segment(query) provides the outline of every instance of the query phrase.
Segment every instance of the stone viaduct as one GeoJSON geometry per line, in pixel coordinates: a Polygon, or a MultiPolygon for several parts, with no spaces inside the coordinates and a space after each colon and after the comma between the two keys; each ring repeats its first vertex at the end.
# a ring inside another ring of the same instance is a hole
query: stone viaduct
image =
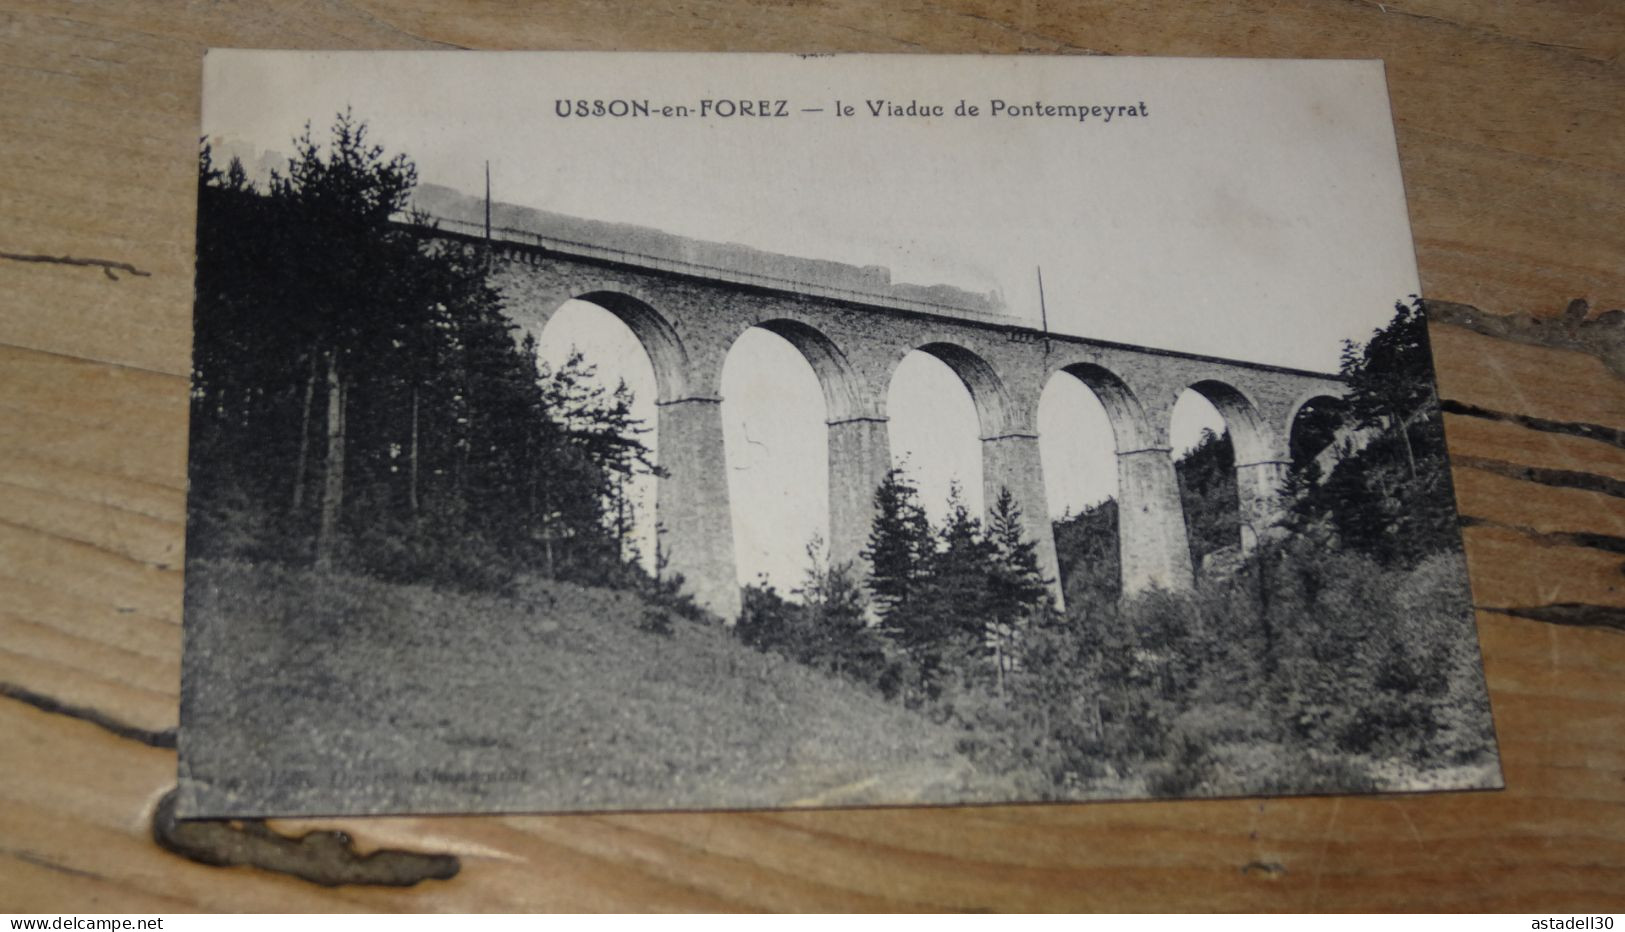
{"type": "MultiPolygon", "coordinates": [[[[1193,573],[1170,447],[1169,424],[1175,402],[1187,387],[1205,396],[1223,415],[1234,444],[1244,547],[1277,519],[1291,428],[1300,408],[1309,400],[1343,393],[1336,376],[1042,332],[1007,316],[930,300],[937,297],[980,297],[952,290],[891,286],[885,271],[772,256],[790,265],[751,261],[728,269],[670,247],[643,253],[532,232],[533,222],[492,230],[491,278],[518,323],[535,333],[569,299],[584,299],[612,312],[638,337],[651,359],[657,385],[657,456],[668,476],[658,482],[656,508],[670,572],[681,573],[697,602],[728,620],[740,609],[719,390],[725,356],[745,330],[761,326],[794,344],[818,375],[827,409],[830,561],[859,563],[871,528],[874,491],[891,465],[885,403],[892,373],[907,354],[922,350],[947,364],[967,386],[980,420],[985,500],[990,506],[1003,486],[1015,496],[1047,577],[1059,578],[1038,446],[1037,409],[1045,384],[1061,374],[1081,380],[1098,396],[1112,424],[1118,467],[1122,591],[1190,587],[1193,573]]],[[[486,231],[478,221],[437,216],[429,235],[449,239],[482,241],[486,231]]]]}

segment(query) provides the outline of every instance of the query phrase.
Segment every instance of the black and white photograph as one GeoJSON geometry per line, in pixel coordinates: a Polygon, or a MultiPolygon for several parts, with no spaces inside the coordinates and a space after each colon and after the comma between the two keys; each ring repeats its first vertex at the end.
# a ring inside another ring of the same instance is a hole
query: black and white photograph
{"type": "Polygon", "coordinates": [[[1502,783],[1383,67],[1375,61],[598,53],[212,51],[206,56],[199,161],[178,812],[185,817],[886,806],[1497,789],[1502,783]]]}

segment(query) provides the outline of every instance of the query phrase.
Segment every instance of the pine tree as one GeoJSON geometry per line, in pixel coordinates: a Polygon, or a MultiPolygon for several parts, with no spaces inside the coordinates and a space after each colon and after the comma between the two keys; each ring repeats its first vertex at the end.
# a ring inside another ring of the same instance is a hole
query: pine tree
{"type": "Polygon", "coordinates": [[[826,566],[822,560],[823,542],[816,537],[807,546],[808,570],[802,587],[798,592],[803,599],[810,630],[807,638],[812,641],[824,667],[832,673],[872,685],[878,685],[886,668],[885,654],[879,635],[869,624],[862,586],[853,578],[849,564],[826,566]]]}
{"type": "Polygon", "coordinates": [[[633,395],[623,381],[607,392],[594,381],[595,369],[574,349],[559,368],[542,367],[540,382],[545,406],[560,427],[563,448],[555,452],[560,458],[544,493],[551,535],[574,539],[579,561],[585,540],[599,541],[592,549],[600,558],[617,564],[636,561],[638,555],[631,535],[636,523],[635,507],[629,496],[629,486],[636,476],[661,474],[642,438],[649,429],[632,414],[633,395]]]}
{"type": "Polygon", "coordinates": [[[221,172],[205,143],[200,151],[191,477],[198,550],[348,567],[394,578],[433,579],[483,587],[543,561],[558,538],[591,573],[620,569],[630,512],[622,507],[626,480],[654,469],[627,391],[604,392],[582,383],[580,358],[560,374],[538,371],[534,341],[522,341],[488,280],[485,247],[423,235],[428,221],[408,209],[417,171],[405,155],[390,156],[368,141],[367,126],[347,112],[336,117],[328,145],[317,144],[307,124],[284,171],[273,171],[267,191],[257,191],[238,162],[221,172]]]}
{"type": "Polygon", "coordinates": [[[1395,438],[1405,453],[1407,465],[1414,479],[1416,472],[1416,456],[1411,437],[1416,422],[1434,413],[1435,405],[1431,358],[1424,310],[1419,300],[1410,305],[1396,303],[1394,316],[1386,327],[1373,332],[1371,339],[1364,346],[1345,340],[1341,361],[1341,373],[1347,381],[1346,401],[1356,426],[1381,428],[1395,438]]]}
{"type": "Polygon", "coordinates": [[[928,579],[935,547],[929,521],[918,499],[918,490],[900,469],[892,468],[875,491],[875,519],[863,557],[871,566],[868,588],[884,627],[894,631],[920,599],[922,584],[928,579]]]}
{"type": "Polygon", "coordinates": [[[921,640],[957,640],[964,649],[973,650],[984,637],[992,609],[989,582],[994,561],[994,548],[983,529],[980,520],[972,516],[963,501],[961,488],[955,482],[950,488],[947,519],[937,535],[938,545],[930,567],[928,592],[932,611],[926,630],[921,633],[921,640]]]}
{"type": "Polygon", "coordinates": [[[1363,552],[1390,564],[1409,564],[1427,555],[1459,546],[1442,423],[1435,394],[1424,309],[1418,300],[1410,305],[1398,304],[1388,325],[1374,333],[1366,344],[1345,343],[1341,373],[1348,383],[1346,399],[1350,423],[1357,427],[1378,429],[1378,435],[1362,449],[1340,460],[1321,483],[1301,482],[1305,490],[1293,508],[1299,522],[1328,522],[1342,545],[1363,552]]]}
{"type": "Polygon", "coordinates": [[[957,675],[964,682],[980,678],[982,660],[985,655],[989,602],[988,584],[992,550],[979,520],[969,513],[957,485],[951,486],[946,522],[931,535],[927,524],[922,567],[907,602],[886,616],[887,632],[912,660],[927,695],[936,695],[950,676],[957,675]]]}
{"type": "Polygon", "coordinates": [[[1008,488],[1001,488],[989,521],[988,536],[992,551],[993,572],[990,581],[990,596],[994,606],[993,621],[1006,623],[1017,622],[1042,608],[1048,602],[1050,581],[1044,577],[1039,567],[1035,542],[1025,537],[1021,512],[1008,488]]]}
{"type": "Polygon", "coordinates": [[[338,116],[332,128],[332,142],[325,152],[313,139],[309,125],[295,143],[296,155],[288,161],[286,173],[272,172],[269,196],[271,208],[279,214],[277,252],[287,271],[277,282],[306,308],[306,353],[325,374],[325,430],[316,560],[318,567],[333,565],[344,504],[351,448],[372,438],[355,436],[354,427],[376,427],[365,417],[357,419],[352,408],[384,404],[376,383],[362,388],[363,397],[357,399],[355,391],[383,368],[399,337],[413,332],[423,310],[420,300],[406,290],[418,282],[418,248],[411,235],[393,224],[393,218],[405,210],[417,173],[404,154],[385,161],[382,148],[368,143],[366,126],[346,111],[338,116]],[[376,390],[372,398],[364,397],[368,387],[376,390]]]}
{"type": "Polygon", "coordinates": [[[1009,489],[1002,487],[989,518],[988,539],[991,551],[991,570],[988,576],[988,634],[992,649],[999,693],[1003,695],[1013,646],[1030,620],[1042,612],[1049,602],[1049,582],[1040,572],[1035,543],[1024,536],[1022,525],[1022,514],[1009,489]]]}

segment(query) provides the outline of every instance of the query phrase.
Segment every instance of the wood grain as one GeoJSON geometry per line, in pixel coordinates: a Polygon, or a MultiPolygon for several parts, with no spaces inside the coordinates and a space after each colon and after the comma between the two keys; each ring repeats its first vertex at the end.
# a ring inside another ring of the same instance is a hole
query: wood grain
{"type": "MultiPolygon", "coordinates": [[[[1493,313],[1558,314],[1572,297],[1602,308],[1625,307],[1625,8],[1602,0],[1559,2],[1259,2],[1168,7],[950,0],[869,7],[849,0],[688,0],[650,6],[621,0],[530,8],[503,3],[339,2],[84,5],[56,0],[0,0],[0,253],[122,262],[150,275],[0,258],[0,681],[14,690],[0,697],[0,908],[30,911],[629,909],[1429,909],[1600,911],[1625,909],[1625,635],[1481,610],[1478,620],[1508,785],[1504,792],[1423,796],[774,813],[347,820],[275,825],[286,834],[341,825],[364,851],[384,847],[457,854],[461,873],[408,888],[322,887],[255,867],[207,868],[163,851],[150,838],[152,808],[174,781],[175,754],[61,711],[72,706],[154,733],[176,725],[194,179],[201,52],[208,46],[347,48],[576,48],[1013,52],[1385,58],[1425,291],[1493,313]],[[15,697],[50,696],[57,712],[15,697]]],[[[1572,603],[1625,608],[1625,503],[1609,491],[1518,479],[1491,463],[1625,480],[1625,449],[1605,438],[1625,429],[1625,391],[1598,356],[1440,326],[1433,328],[1442,396],[1468,409],[1603,429],[1588,436],[1470,413],[1447,418],[1458,486],[1477,604],[1503,610],[1572,603]]]]}

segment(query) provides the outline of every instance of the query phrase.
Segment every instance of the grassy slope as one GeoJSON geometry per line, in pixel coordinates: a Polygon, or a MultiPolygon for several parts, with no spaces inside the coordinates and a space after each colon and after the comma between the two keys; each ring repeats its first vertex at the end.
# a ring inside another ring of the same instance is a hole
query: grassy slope
{"type": "Polygon", "coordinates": [[[677,620],[669,637],[636,628],[647,606],[634,595],[547,581],[530,582],[516,598],[464,594],[277,568],[200,561],[188,567],[188,632],[183,747],[192,813],[203,815],[270,795],[269,805],[248,806],[288,814],[352,811],[542,810],[893,803],[995,798],[1006,793],[977,776],[953,748],[954,732],[853,686],[741,646],[723,629],[677,620]]]}

